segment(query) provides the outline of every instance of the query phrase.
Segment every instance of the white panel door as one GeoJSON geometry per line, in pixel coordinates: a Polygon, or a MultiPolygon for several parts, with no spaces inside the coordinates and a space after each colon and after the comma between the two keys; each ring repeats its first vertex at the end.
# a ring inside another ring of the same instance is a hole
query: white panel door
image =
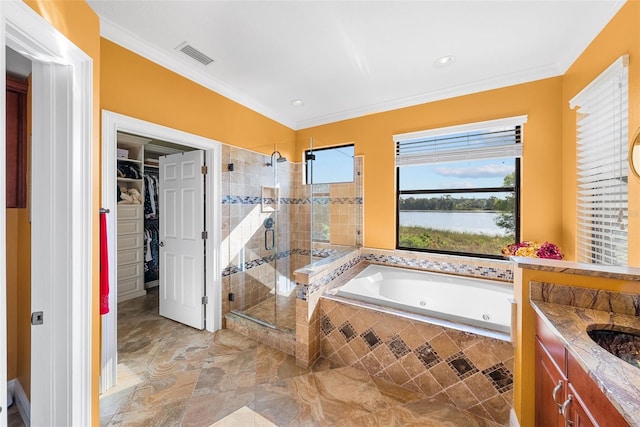
{"type": "Polygon", "coordinates": [[[204,329],[204,306],[201,301],[204,294],[204,259],[205,241],[202,235],[204,228],[204,177],[201,172],[204,161],[204,151],[199,150],[160,157],[159,190],[160,218],[160,246],[159,251],[160,273],[159,278],[160,294],[159,309],[160,315],[198,329],[204,329]]]}

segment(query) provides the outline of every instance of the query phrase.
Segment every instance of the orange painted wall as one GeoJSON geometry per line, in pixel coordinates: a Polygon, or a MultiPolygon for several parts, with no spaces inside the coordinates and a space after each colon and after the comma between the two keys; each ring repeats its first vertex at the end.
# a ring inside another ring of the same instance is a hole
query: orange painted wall
{"type": "Polygon", "coordinates": [[[101,108],[114,112],[170,127],[216,140],[223,143],[271,154],[275,144],[283,155],[290,156],[294,145],[294,131],[272,120],[174,73],[108,40],[101,39],[101,108]]]}
{"type": "Polygon", "coordinates": [[[552,78],[543,80],[371,115],[298,131],[296,135],[296,158],[300,158],[304,149],[308,148],[311,136],[316,147],[354,142],[356,154],[364,156],[364,199],[365,225],[364,240],[367,247],[395,249],[395,179],[393,135],[402,133],[528,114],[528,121],[524,127],[522,173],[522,239],[562,241],[560,178],[562,169],[561,78],[552,78]]]}
{"type": "MultiPolygon", "coordinates": [[[[629,135],[631,139],[640,126],[640,2],[635,0],[627,2],[605,28],[565,73],[563,85],[563,155],[566,160],[562,178],[563,188],[563,222],[564,244],[570,257],[575,258],[576,232],[576,144],[575,112],[569,109],[569,101],[619,57],[624,54],[629,54],[629,135]]],[[[628,264],[632,266],[640,266],[640,180],[630,175],[629,182],[629,231],[630,240],[628,264]]]]}
{"type": "MultiPolygon", "coordinates": [[[[625,4],[618,13],[567,71],[563,78],[562,93],[562,117],[563,121],[562,144],[563,165],[562,178],[562,223],[563,247],[569,259],[575,259],[576,231],[576,137],[575,112],[569,108],[569,101],[621,55],[629,53],[629,137],[633,137],[640,124],[639,110],[640,102],[640,34],[638,28],[640,24],[640,1],[630,1],[625,4]]],[[[515,298],[518,303],[518,333],[516,349],[514,388],[514,407],[522,426],[533,425],[535,416],[534,402],[535,398],[534,362],[535,334],[534,312],[529,303],[529,280],[545,281],[594,288],[640,293],[639,285],[620,281],[588,278],[524,270],[516,280],[515,298]]],[[[630,174],[629,183],[629,265],[638,266],[640,261],[640,180],[630,174]]]]}
{"type": "MultiPolygon", "coordinates": [[[[28,5],[88,55],[93,61],[93,132],[91,141],[86,142],[91,145],[94,154],[91,167],[92,173],[91,178],[93,195],[92,209],[95,214],[92,229],[93,254],[92,265],[92,286],[94,295],[98,295],[99,285],[99,251],[98,214],[100,195],[100,141],[99,137],[100,97],[100,52],[99,19],[87,3],[78,1],[48,0],[24,0],[28,5]]],[[[98,299],[94,298],[92,309],[92,425],[99,425],[99,393],[100,323],[98,299]]],[[[20,259],[18,263],[18,272],[22,286],[30,283],[30,265],[24,258],[30,259],[30,230],[26,212],[18,216],[18,224],[20,236],[18,248],[20,259]]],[[[30,378],[30,347],[18,345],[18,377],[28,393],[30,378]]],[[[23,319],[28,312],[30,316],[30,296],[18,298],[18,318],[23,319]]],[[[30,326],[23,326],[30,331],[30,326]]]]}

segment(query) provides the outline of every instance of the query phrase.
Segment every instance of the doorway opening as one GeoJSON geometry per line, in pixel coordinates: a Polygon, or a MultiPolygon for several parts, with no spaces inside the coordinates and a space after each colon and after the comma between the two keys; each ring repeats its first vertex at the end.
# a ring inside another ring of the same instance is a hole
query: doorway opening
{"type": "MultiPolygon", "coordinates": [[[[32,62],[32,138],[31,163],[32,177],[29,216],[31,232],[31,296],[25,313],[34,312],[40,321],[26,327],[31,335],[29,349],[21,356],[29,362],[30,394],[26,400],[26,421],[34,425],[91,425],[92,261],[92,230],[98,207],[92,196],[92,183],[97,176],[92,170],[91,146],[94,141],[92,134],[93,67],[92,59],[23,2],[0,2],[1,48],[10,48],[32,62]]],[[[2,233],[0,240],[0,313],[6,310],[6,279],[7,245],[6,234],[2,233]]],[[[0,405],[4,410],[7,400],[6,353],[0,354],[0,405]]],[[[0,126],[0,176],[6,171],[4,120],[0,126]]],[[[0,230],[6,228],[5,189],[0,189],[0,230]]],[[[0,318],[0,347],[6,348],[6,317],[0,318]]],[[[6,90],[5,74],[0,77],[3,98],[6,90]]],[[[0,66],[6,70],[6,55],[0,55],[0,66]]],[[[2,423],[6,422],[6,410],[0,414],[2,423]]]]}
{"type": "MultiPolygon", "coordinates": [[[[183,273],[190,273],[196,269],[206,273],[206,285],[203,293],[208,299],[204,309],[206,324],[199,327],[212,332],[221,328],[221,298],[219,249],[220,235],[220,142],[108,111],[103,111],[103,128],[102,169],[103,173],[102,204],[110,212],[107,216],[108,242],[115,242],[108,247],[110,293],[109,298],[110,312],[103,317],[102,328],[103,333],[101,393],[116,385],[118,361],[117,354],[117,303],[122,300],[120,280],[125,278],[126,271],[135,271],[138,289],[123,287],[124,299],[144,294],[155,285],[153,272],[149,274],[148,284],[145,290],[144,263],[136,260],[136,267],[123,267],[122,261],[133,259],[131,253],[136,252],[135,257],[151,260],[149,264],[153,265],[153,243],[154,237],[151,233],[145,257],[144,231],[146,227],[143,218],[136,224],[120,224],[121,210],[140,211],[140,216],[144,217],[144,196],[139,208],[132,203],[117,203],[136,197],[136,185],[140,184],[137,193],[144,189],[145,174],[141,173],[139,178],[117,179],[118,163],[124,163],[117,156],[118,150],[131,150],[135,148],[134,141],[142,150],[136,154],[127,152],[127,157],[135,157],[137,162],[123,161],[140,165],[140,172],[144,172],[146,162],[148,170],[164,161],[177,163],[162,167],[166,171],[188,171],[201,173],[187,157],[200,155],[207,168],[203,184],[206,188],[207,210],[201,212],[204,230],[194,228],[188,231],[208,248],[201,268],[184,269],[183,273]],[[127,248],[127,257],[120,256],[122,237],[127,235],[127,231],[133,231],[139,241],[136,248],[127,248]],[[148,155],[144,155],[145,148],[148,155]]],[[[165,277],[176,274],[175,263],[169,262],[163,267],[160,258],[171,260],[171,236],[157,236],[159,261],[158,283],[162,289],[163,272],[165,277]],[[161,254],[166,248],[167,254],[161,254]]],[[[165,197],[160,196],[158,230],[164,229],[159,222],[170,217],[162,205],[172,198],[171,194],[186,193],[195,195],[204,190],[182,189],[178,191],[170,190],[165,197]]],[[[181,211],[185,211],[184,206],[191,205],[191,200],[177,198],[172,206],[179,206],[181,211]]],[[[173,218],[182,226],[194,222],[173,218]]],[[[189,278],[195,283],[202,279],[189,278]]],[[[201,304],[195,311],[202,312],[201,304]]],[[[181,294],[189,293],[180,289],[181,294]]],[[[187,251],[181,246],[179,251],[187,251]]],[[[150,221],[149,228],[154,226],[150,221]]],[[[186,324],[190,322],[178,320],[186,324]]]]}

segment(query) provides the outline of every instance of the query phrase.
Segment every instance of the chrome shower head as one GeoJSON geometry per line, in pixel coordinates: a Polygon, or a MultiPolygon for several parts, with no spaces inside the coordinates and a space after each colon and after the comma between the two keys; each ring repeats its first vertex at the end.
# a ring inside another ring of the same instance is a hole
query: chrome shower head
{"type": "Polygon", "coordinates": [[[270,162],[266,162],[266,166],[273,166],[274,160],[279,163],[285,162],[288,160],[280,154],[279,151],[275,151],[271,154],[270,158],[270,162]]]}

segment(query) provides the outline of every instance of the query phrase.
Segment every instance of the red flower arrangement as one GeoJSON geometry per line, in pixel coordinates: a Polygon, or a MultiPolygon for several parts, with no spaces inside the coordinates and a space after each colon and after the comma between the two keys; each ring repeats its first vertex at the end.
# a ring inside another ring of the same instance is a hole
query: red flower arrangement
{"type": "Polygon", "coordinates": [[[534,241],[525,241],[505,246],[502,250],[502,254],[506,256],[517,256],[552,259],[563,259],[563,254],[560,249],[555,243],[547,242],[540,244],[534,241]]]}

